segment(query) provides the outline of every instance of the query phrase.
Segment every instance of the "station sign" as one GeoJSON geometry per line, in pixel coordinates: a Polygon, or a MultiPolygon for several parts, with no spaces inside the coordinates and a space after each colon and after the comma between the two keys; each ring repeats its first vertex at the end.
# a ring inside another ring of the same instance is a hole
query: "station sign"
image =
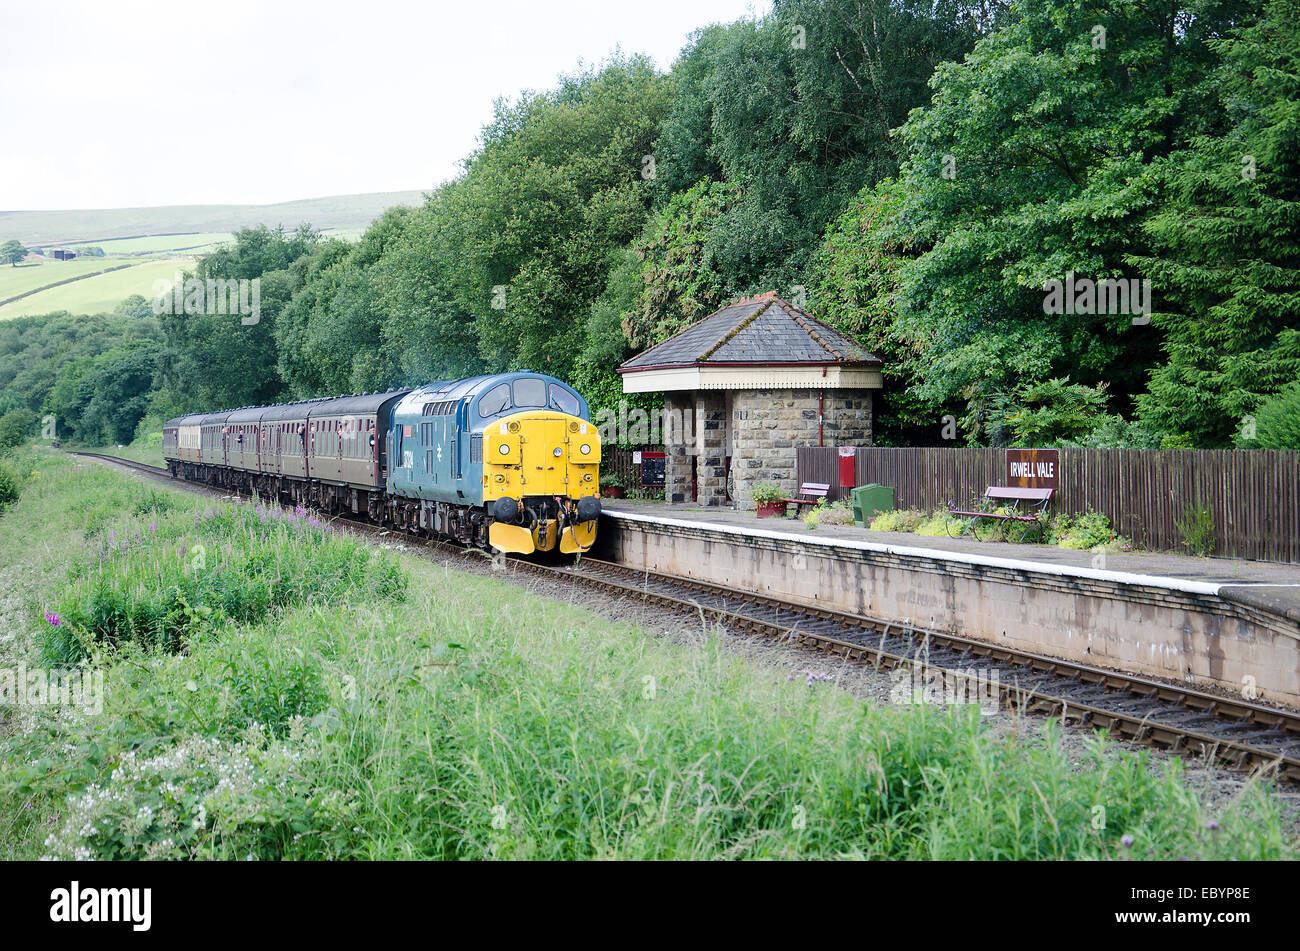
{"type": "Polygon", "coordinates": [[[661,487],[665,485],[666,479],[666,453],[662,451],[644,451],[640,453],[641,475],[641,483],[643,487],[661,487]]]}
{"type": "Polygon", "coordinates": [[[1006,454],[1007,480],[1006,485],[1011,487],[1055,489],[1059,489],[1059,449],[1007,449],[1006,454]]]}

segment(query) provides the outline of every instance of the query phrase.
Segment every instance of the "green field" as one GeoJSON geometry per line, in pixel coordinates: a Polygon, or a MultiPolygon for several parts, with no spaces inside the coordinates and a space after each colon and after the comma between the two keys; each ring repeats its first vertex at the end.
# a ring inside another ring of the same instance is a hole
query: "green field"
{"type": "MultiPolygon", "coordinates": [[[[88,242],[106,252],[104,257],[88,257],[65,261],[26,262],[16,267],[0,267],[0,301],[27,294],[0,307],[0,320],[65,310],[75,314],[111,311],[124,298],[133,294],[151,297],[154,280],[172,277],[177,267],[191,267],[195,258],[235,239],[231,232],[199,232],[88,242]],[[74,283],[50,287],[70,278],[78,278],[74,283]],[[112,273],[100,274],[116,268],[112,273]]],[[[356,241],[364,229],[335,229],[323,233],[331,238],[356,241]]],[[[71,248],[77,243],[64,242],[71,248]]]]}
{"type": "MultiPolygon", "coordinates": [[[[137,293],[149,299],[153,296],[155,280],[171,279],[177,270],[193,267],[194,259],[177,257],[160,260],[148,260],[111,273],[86,278],[64,285],[35,293],[0,308],[0,319],[43,314],[65,309],[74,314],[86,314],[110,312],[126,297],[137,293]]],[[[101,267],[113,267],[113,260],[96,259],[101,267]]],[[[58,267],[59,263],[42,265],[39,270],[58,267]]],[[[80,262],[66,262],[73,265],[80,262]]]]}
{"type": "MultiPolygon", "coordinates": [[[[109,256],[172,254],[183,252],[187,254],[200,254],[209,252],[220,246],[234,241],[235,235],[230,232],[204,232],[166,235],[156,235],[99,241],[67,243],[67,247],[75,249],[81,244],[100,247],[109,256]]],[[[332,229],[322,233],[328,237],[356,241],[365,229],[332,229]]]]}
{"type": "Polygon", "coordinates": [[[66,243],[68,248],[75,250],[82,244],[100,247],[108,256],[150,254],[181,251],[194,252],[206,252],[224,243],[233,241],[234,235],[229,232],[205,232],[167,235],[156,235],[112,240],[66,243]]]}
{"type": "Polygon", "coordinates": [[[39,263],[25,263],[16,267],[0,265],[0,301],[70,278],[78,278],[129,262],[119,259],[85,258],[68,261],[46,261],[39,263]]]}

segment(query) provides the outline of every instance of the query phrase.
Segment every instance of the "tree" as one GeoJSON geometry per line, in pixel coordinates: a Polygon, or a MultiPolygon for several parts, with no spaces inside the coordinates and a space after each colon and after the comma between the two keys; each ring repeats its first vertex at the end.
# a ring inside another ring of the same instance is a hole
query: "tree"
{"type": "Polygon", "coordinates": [[[1151,372],[1149,392],[1138,398],[1141,419],[1162,432],[1185,435],[1194,445],[1228,446],[1243,418],[1300,376],[1300,143],[1300,1],[1272,0],[1259,20],[1208,44],[1224,58],[1213,78],[1229,121],[1224,129],[1196,136],[1190,146],[1159,162],[1152,174],[1167,200],[1145,227],[1155,244],[1154,253],[1133,259],[1161,286],[1165,306],[1153,316],[1167,360],[1151,372]]]}
{"type": "Polygon", "coordinates": [[[1105,382],[1120,410],[1130,409],[1156,356],[1156,336],[1125,313],[1046,313],[1044,286],[1073,272],[1095,281],[1146,278],[1132,261],[1151,245],[1142,225],[1159,201],[1149,175],[1152,162],[1185,146],[1215,118],[1205,72],[1216,60],[1206,41],[1233,25],[1244,8],[1208,0],[1185,0],[1161,6],[1129,2],[1111,4],[1084,0],[1017,0],[1002,24],[980,40],[966,59],[942,63],[934,73],[932,103],[914,112],[899,134],[909,153],[901,176],[907,198],[899,213],[921,253],[901,270],[897,334],[925,349],[911,392],[937,409],[956,399],[968,402],[967,432],[977,430],[975,407],[1019,387],[1066,376],[1089,388],[1105,382]]]}
{"type": "Polygon", "coordinates": [[[769,17],[699,31],[673,69],[674,103],[654,150],[665,181],[655,187],[662,208],[677,191],[693,186],[702,176],[736,185],[740,195],[710,232],[707,248],[728,285],[745,291],[777,289],[790,296],[826,228],[861,189],[896,173],[902,153],[892,131],[932,95],[926,84],[939,62],[964,56],[979,33],[966,4],[957,0],[868,0],[852,4],[827,0],[777,0],[769,17]]]}
{"type": "Polygon", "coordinates": [[[7,262],[16,267],[17,263],[21,262],[29,251],[17,239],[11,239],[0,245],[0,261],[7,262]]]}
{"type": "Polygon", "coordinates": [[[292,233],[263,227],[238,231],[234,244],[225,246],[200,259],[195,276],[202,281],[258,280],[259,314],[256,323],[245,323],[243,314],[235,313],[175,313],[159,316],[168,344],[159,358],[159,390],[165,394],[158,408],[197,410],[272,403],[281,397],[283,384],[277,370],[279,364],[276,329],[280,314],[307,276],[307,261],[320,248],[320,234],[305,226],[292,233]]]}
{"type": "Polygon", "coordinates": [[[38,419],[35,413],[23,406],[9,411],[0,417],[0,450],[11,448],[23,444],[33,433],[38,419]]]}
{"type": "Polygon", "coordinates": [[[871,352],[881,358],[884,387],[873,423],[873,441],[879,444],[907,445],[941,436],[942,419],[948,406],[919,397],[910,386],[923,375],[930,350],[924,339],[908,335],[899,316],[903,269],[922,252],[901,213],[908,199],[904,185],[894,178],[861,190],[848,211],[829,227],[810,268],[809,293],[810,308],[817,316],[860,341],[871,352]]]}
{"type": "Polygon", "coordinates": [[[115,309],[115,313],[137,319],[147,318],[153,314],[152,305],[142,294],[132,294],[119,303],[115,309]]]}
{"type": "Polygon", "coordinates": [[[118,347],[94,357],[77,358],[64,364],[43,408],[57,419],[61,436],[92,445],[129,442],[149,406],[158,359],[162,349],[157,342],[144,340],[118,347]]]}
{"type": "Polygon", "coordinates": [[[151,315],[140,319],[117,315],[72,315],[62,312],[50,315],[18,318],[0,323],[0,409],[7,410],[22,406],[40,414],[61,370],[70,362],[84,358],[92,358],[110,350],[139,341],[161,341],[161,330],[158,320],[151,315]]]}
{"type": "Polygon", "coordinates": [[[414,348],[404,359],[409,368],[465,363],[470,355],[484,369],[530,368],[566,377],[579,362],[590,307],[605,287],[613,253],[641,233],[650,207],[651,144],[668,102],[667,83],[647,58],[631,57],[562,79],[555,91],[525,95],[516,104],[498,103],[495,118],[482,132],[482,145],[467,161],[464,176],[442,188],[413,218],[409,230],[383,261],[386,345],[414,348]],[[475,354],[465,354],[466,334],[474,343],[475,354]]]}
{"type": "Polygon", "coordinates": [[[729,282],[714,252],[713,237],[728,210],[742,198],[739,187],[705,180],[672,197],[634,247],[642,263],[640,277],[642,289],[635,307],[622,316],[624,334],[633,349],[641,349],[666,339],[716,309],[738,288],[729,282]]]}

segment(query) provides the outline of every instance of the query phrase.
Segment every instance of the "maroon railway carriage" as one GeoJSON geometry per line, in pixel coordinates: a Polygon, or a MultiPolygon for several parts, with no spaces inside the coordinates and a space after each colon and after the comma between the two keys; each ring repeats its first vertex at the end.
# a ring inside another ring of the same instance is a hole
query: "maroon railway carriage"
{"type": "Polygon", "coordinates": [[[385,486],[387,439],[394,405],[411,390],[403,389],[380,393],[347,396],[316,402],[308,411],[306,441],[310,487],[309,501],[328,512],[350,511],[354,514],[365,511],[376,519],[382,514],[382,497],[385,486]]]}
{"type": "Polygon", "coordinates": [[[310,503],[328,512],[367,512],[376,518],[382,513],[388,430],[394,405],[410,390],[404,389],[390,392],[308,400],[295,403],[181,417],[164,423],[164,455],[173,474],[229,489],[292,502],[310,503]]]}

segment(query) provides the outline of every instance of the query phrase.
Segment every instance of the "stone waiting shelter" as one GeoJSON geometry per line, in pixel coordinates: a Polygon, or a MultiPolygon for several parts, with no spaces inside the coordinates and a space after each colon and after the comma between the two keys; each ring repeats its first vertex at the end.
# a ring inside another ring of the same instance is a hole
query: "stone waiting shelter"
{"type": "Polygon", "coordinates": [[[757,482],[773,482],[792,493],[796,491],[796,448],[810,446],[866,446],[872,442],[872,391],[882,386],[881,361],[850,339],[771,292],[733,302],[620,366],[624,393],[663,392],[665,401],[666,501],[751,507],[750,491],[757,482]]]}

